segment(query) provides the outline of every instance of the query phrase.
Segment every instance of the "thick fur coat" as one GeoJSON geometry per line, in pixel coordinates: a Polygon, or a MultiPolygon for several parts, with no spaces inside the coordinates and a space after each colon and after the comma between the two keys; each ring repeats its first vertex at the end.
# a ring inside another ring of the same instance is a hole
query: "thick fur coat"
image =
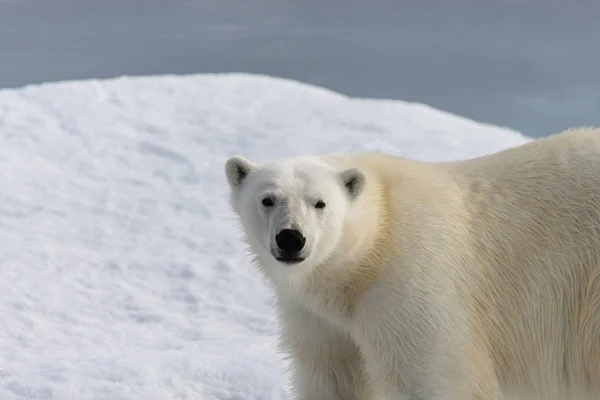
{"type": "Polygon", "coordinates": [[[600,399],[600,129],[576,129],[483,157],[451,163],[424,163],[378,153],[295,157],[260,165],[237,156],[225,164],[233,208],[239,216],[245,236],[259,268],[274,288],[282,331],[281,348],[290,356],[293,394],[297,400],[477,400],[494,400],[513,395],[521,400],[600,399]],[[304,241],[283,243],[277,235],[287,228],[304,241]],[[293,261],[280,255],[292,246],[297,253],[293,261]]]}

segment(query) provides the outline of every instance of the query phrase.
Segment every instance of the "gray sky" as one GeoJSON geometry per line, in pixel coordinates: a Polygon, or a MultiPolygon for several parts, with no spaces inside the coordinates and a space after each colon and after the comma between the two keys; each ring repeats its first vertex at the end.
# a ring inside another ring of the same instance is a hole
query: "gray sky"
{"type": "Polygon", "coordinates": [[[169,73],[236,72],[262,73],[290,78],[327,87],[353,96],[398,99],[420,102],[481,121],[512,127],[532,136],[544,135],[577,125],[600,124],[600,2],[592,0],[495,0],[371,0],[102,0],[0,0],[0,87],[14,87],[46,81],[169,73]]]}

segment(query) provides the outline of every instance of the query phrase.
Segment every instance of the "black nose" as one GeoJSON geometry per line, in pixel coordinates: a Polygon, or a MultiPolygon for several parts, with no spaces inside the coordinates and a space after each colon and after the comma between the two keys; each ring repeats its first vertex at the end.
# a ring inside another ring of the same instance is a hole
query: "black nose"
{"type": "Polygon", "coordinates": [[[280,250],[286,253],[291,253],[289,254],[297,253],[302,250],[305,244],[306,240],[300,231],[293,229],[282,229],[276,236],[276,243],[280,250]]]}

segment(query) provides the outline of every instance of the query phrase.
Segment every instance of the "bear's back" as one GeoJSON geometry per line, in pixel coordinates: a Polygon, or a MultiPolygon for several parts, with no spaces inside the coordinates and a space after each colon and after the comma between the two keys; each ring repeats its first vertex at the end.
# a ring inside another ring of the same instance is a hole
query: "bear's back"
{"type": "Polygon", "coordinates": [[[454,163],[452,167],[458,175],[457,179],[464,192],[464,202],[468,217],[479,239],[488,238],[487,246],[498,245],[497,251],[508,252],[512,250],[513,256],[524,250],[529,257],[540,257],[564,250],[570,258],[575,248],[585,248],[595,253],[584,255],[597,260],[600,249],[596,249],[600,239],[600,130],[585,129],[569,131],[484,157],[454,163]]]}

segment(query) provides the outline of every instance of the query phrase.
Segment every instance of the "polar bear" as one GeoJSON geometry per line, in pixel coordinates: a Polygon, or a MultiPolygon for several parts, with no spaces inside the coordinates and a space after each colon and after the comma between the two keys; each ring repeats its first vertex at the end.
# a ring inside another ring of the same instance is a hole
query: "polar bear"
{"type": "Polygon", "coordinates": [[[379,400],[417,399],[490,400],[516,395],[520,399],[600,399],[600,129],[581,127],[486,156],[453,162],[426,163],[378,153],[312,155],[291,157],[264,164],[257,164],[239,156],[232,157],[225,164],[232,208],[239,218],[245,239],[257,265],[274,289],[281,330],[281,346],[291,359],[293,396],[299,400],[379,400]]]}

